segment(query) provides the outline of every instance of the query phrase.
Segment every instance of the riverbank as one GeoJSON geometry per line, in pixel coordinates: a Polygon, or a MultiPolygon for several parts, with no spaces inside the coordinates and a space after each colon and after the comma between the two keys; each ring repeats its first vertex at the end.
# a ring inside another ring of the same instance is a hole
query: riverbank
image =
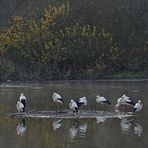
{"type": "Polygon", "coordinates": [[[51,81],[47,80],[49,81],[41,80],[31,80],[17,81],[13,81],[9,80],[5,82],[0,82],[0,87],[5,87],[9,86],[7,87],[14,86],[25,86],[30,85],[49,84],[59,84],[66,83],[64,84],[68,83],[66,84],[77,83],[92,83],[107,82],[145,82],[143,81],[147,82],[148,80],[148,78],[136,78],[134,79],[106,79],[90,80],[49,80],[51,81]]]}

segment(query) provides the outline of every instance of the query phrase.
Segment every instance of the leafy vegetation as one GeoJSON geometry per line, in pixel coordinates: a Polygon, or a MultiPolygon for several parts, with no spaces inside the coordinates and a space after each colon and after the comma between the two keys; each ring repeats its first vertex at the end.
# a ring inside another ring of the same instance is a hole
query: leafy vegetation
{"type": "MultiPolygon", "coordinates": [[[[15,80],[32,79],[96,79],[121,73],[127,74],[142,73],[142,76],[147,76],[148,72],[148,45],[147,34],[145,33],[143,38],[138,43],[142,46],[136,45],[136,46],[128,44],[130,46],[125,46],[125,39],[121,41],[122,33],[120,37],[113,29],[117,29],[117,25],[125,25],[118,22],[113,26],[114,22],[108,25],[113,27],[106,27],[104,24],[91,23],[88,18],[84,21],[85,16],[94,10],[89,8],[87,13],[76,17],[76,11],[73,3],[68,1],[60,3],[58,2],[43,9],[39,17],[32,16],[28,18],[22,15],[13,16],[11,22],[5,27],[1,28],[0,35],[0,80],[3,81],[9,79],[15,80]]],[[[129,38],[133,45],[135,36],[129,38]]],[[[95,5],[86,5],[88,6],[95,7],[95,5]]],[[[84,6],[82,2],[79,6],[84,6]]],[[[116,15],[120,15],[120,11],[119,13],[116,15]]]]}

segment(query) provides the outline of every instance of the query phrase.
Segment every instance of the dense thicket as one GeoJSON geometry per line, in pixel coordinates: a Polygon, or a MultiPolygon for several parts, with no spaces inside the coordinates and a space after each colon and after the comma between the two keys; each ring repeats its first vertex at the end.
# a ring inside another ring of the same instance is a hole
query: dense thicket
{"type": "Polygon", "coordinates": [[[125,75],[144,76],[148,76],[148,40],[147,36],[148,26],[148,15],[147,11],[148,9],[147,0],[98,0],[91,0],[93,1],[86,0],[81,2],[77,0],[67,1],[32,0],[23,2],[20,0],[3,0],[0,5],[1,9],[1,17],[2,21],[0,23],[1,28],[0,33],[0,80],[13,79],[83,79],[95,79],[114,75],[118,76],[125,75]]]}

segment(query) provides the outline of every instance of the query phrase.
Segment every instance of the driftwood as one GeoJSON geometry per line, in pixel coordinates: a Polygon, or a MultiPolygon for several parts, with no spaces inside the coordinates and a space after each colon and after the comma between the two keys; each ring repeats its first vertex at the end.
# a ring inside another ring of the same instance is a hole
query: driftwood
{"type": "Polygon", "coordinates": [[[60,118],[66,119],[73,118],[94,118],[103,117],[107,119],[108,118],[121,118],[119,119],[126,117],[131,117],[135,115],[131,112],[120,112],[118,113],[114,112],[100,111],[84,110],[80,110],[78,114],[71,112],[73,111],[67,110],[64,110],[60,111],[30,111],[23,113],[5,113],[0,115],[3,115],[11,117],[15,117],[32,118],[55,118],[53,119],[60,118]]]}

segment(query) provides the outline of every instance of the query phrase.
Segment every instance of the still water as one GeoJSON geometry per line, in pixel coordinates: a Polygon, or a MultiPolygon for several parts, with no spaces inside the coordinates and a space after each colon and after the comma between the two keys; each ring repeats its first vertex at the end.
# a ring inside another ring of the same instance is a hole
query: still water
{"type": "Polygon", "coordinates": [[[12,117],[0,116],[0,148],[83,148],[99,148],[97,147],[106,148],[144,148],[148,143],[148,122],[147,124],[148,114],[147,110],[148,106],[148,81],[124,81],[104,81],[100,82],[90,81],[80,82],[57,82],[46,84],[18,84],[0,85],[0,113],[12,112],[16,112],[16,103],[19,98],[21,92],[23,92],[27,98],[27,105],[26,110],[29,111],[35,110],[38,111],[56,110],[56,104],[52,101],[51,97],[54,91],[55,92],[59,93],[64,99],[65,104],[64,109],[68,108],[68,105],[71,99],[76,99],[83,96],[86,96],[88,100],[88,104],[84,109],[100,110],[103,108],[97,104],[95,100],[97,93],[106,97],[112,102],[111,106],[105,106],[104,109],[113,113],[116,100],[124,93],[136,101],[139,99],[141,99],[144,105],[144,107],[139,117],[133,118],[125,118],[121,119],[117,118],[104,120],[96,119],[41,119],[27,118],[23,119],[19,117],[12,117]]]}

